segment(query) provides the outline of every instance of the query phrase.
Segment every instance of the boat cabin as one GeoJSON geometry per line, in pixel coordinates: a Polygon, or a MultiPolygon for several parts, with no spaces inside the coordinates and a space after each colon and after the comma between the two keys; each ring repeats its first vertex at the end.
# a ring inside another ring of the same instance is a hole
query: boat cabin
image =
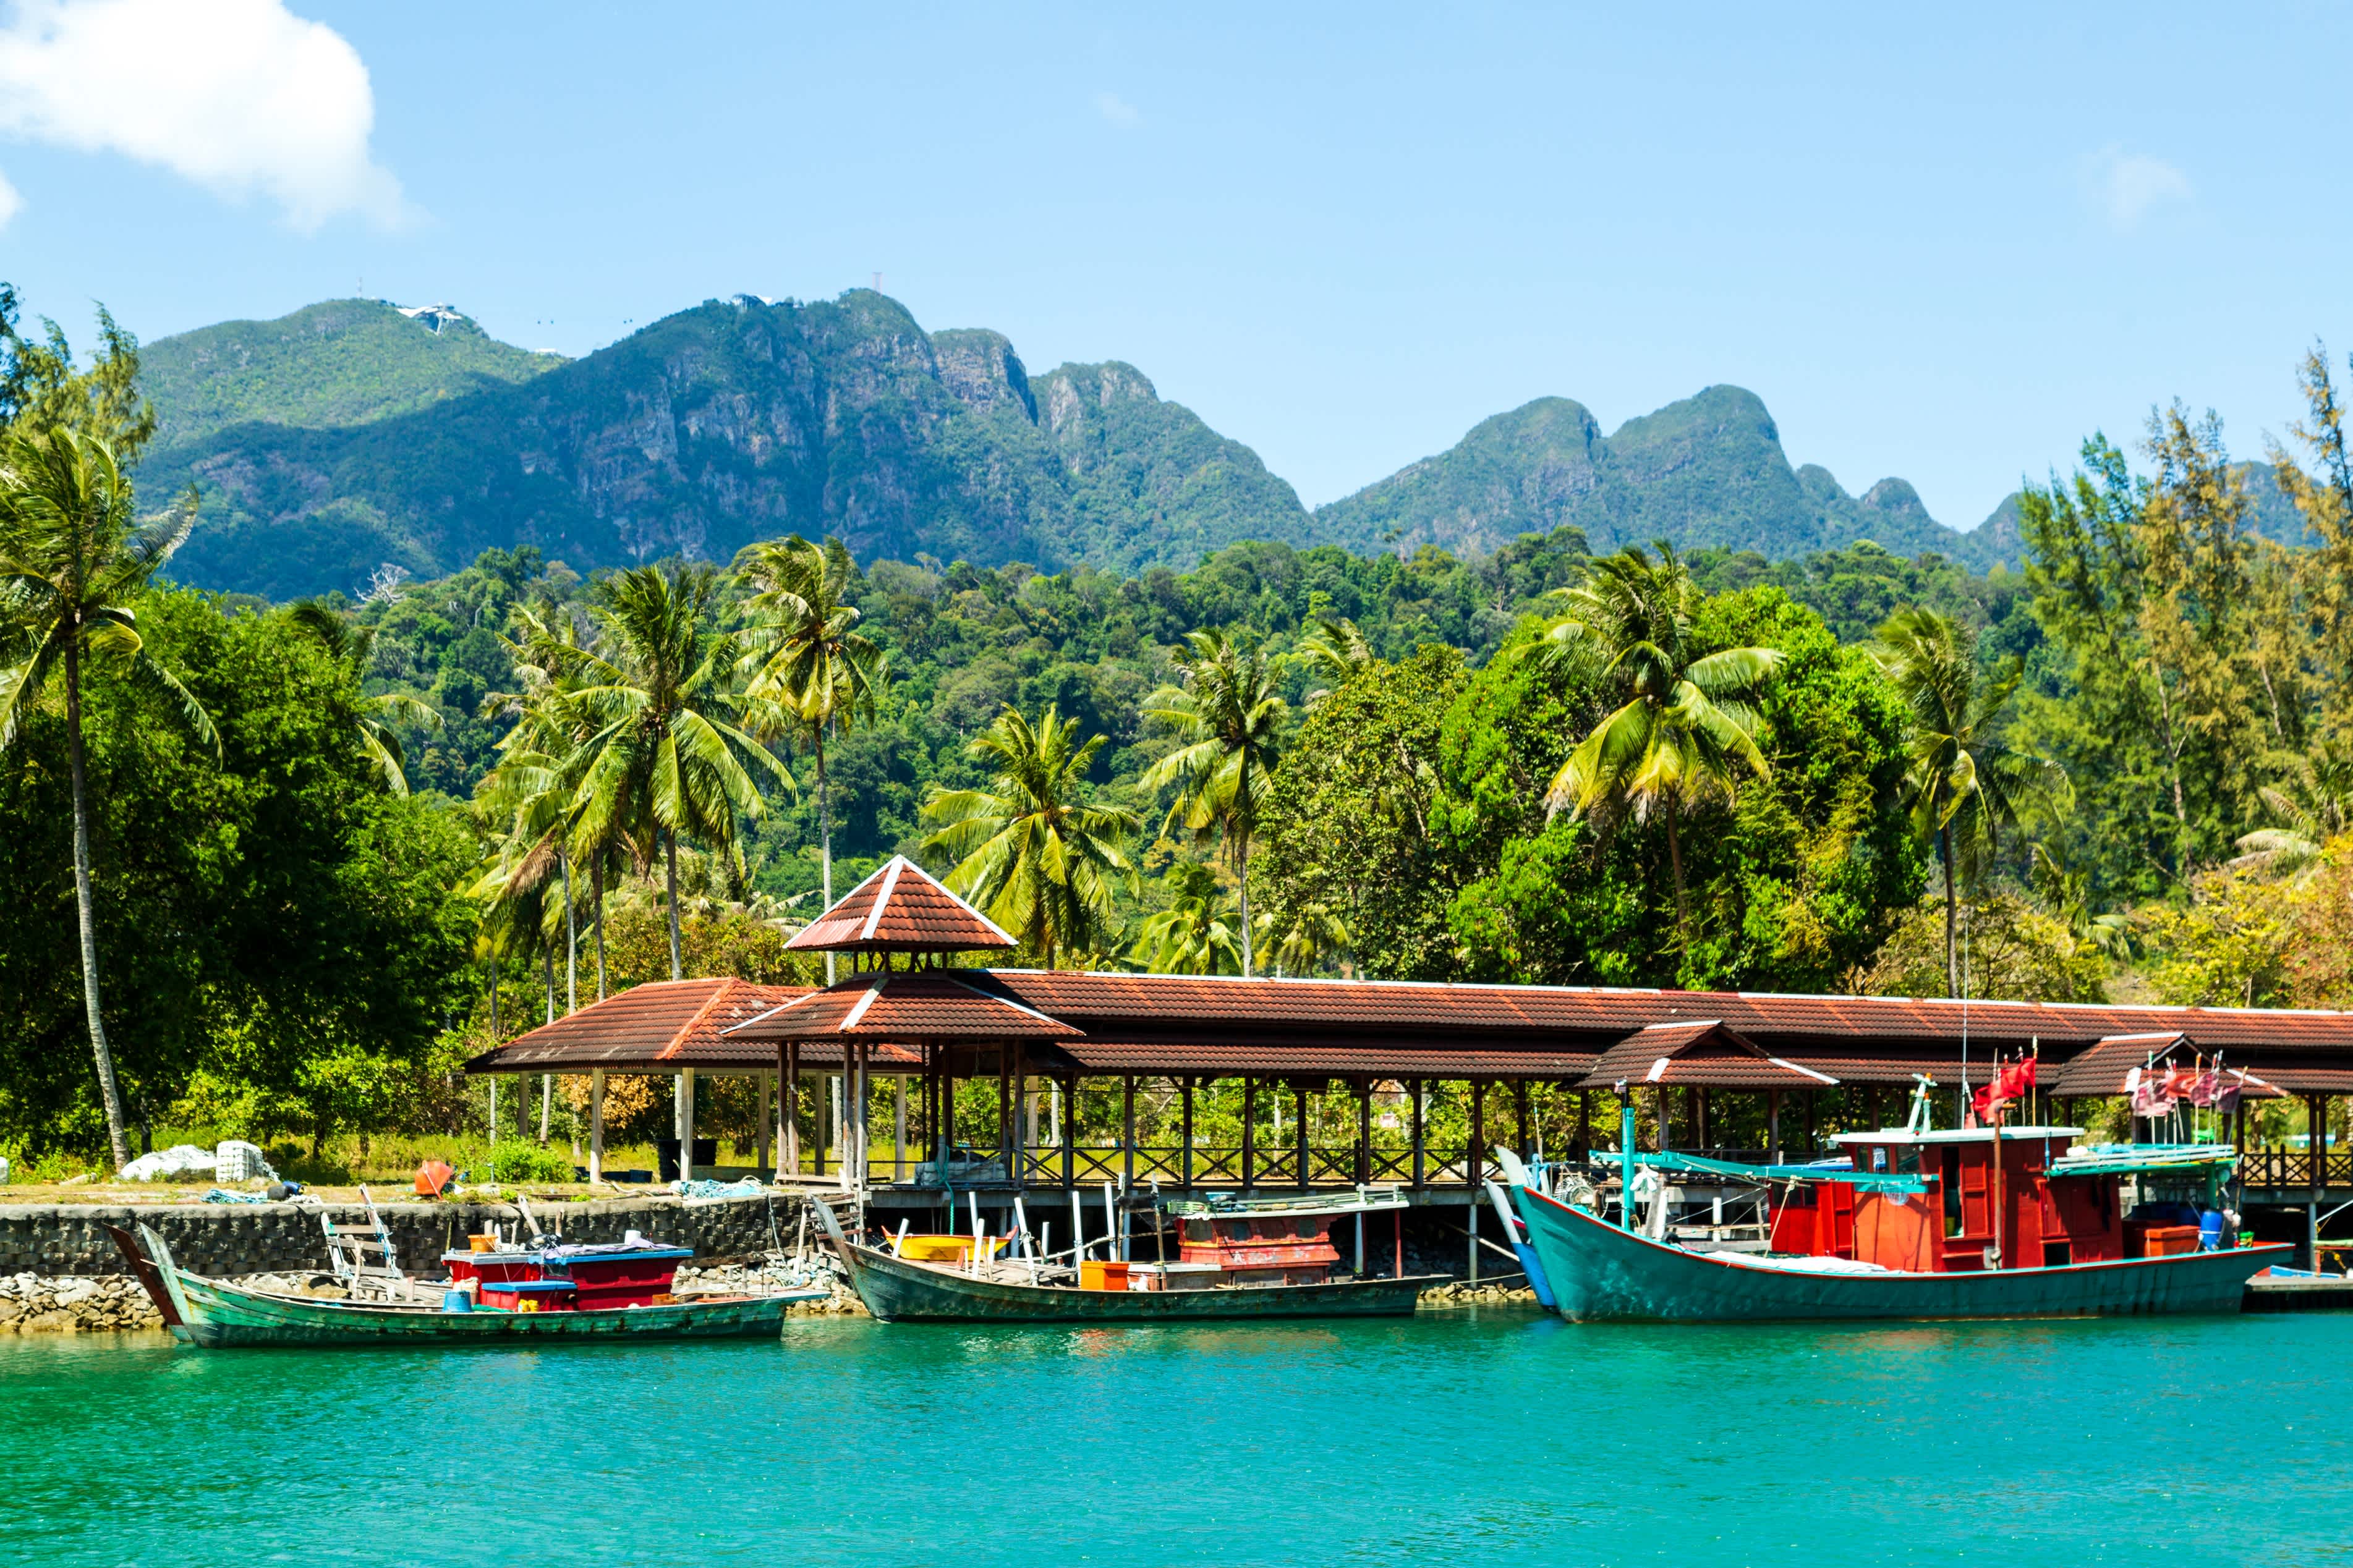
{"type": "Polygon", "coordinates": [[[2021,1126],[1930,1131],[1890,1129],[1838,1135],[1832,1142],[1852,1158],[1854,1180],[1840,1180],[1834,1173],[1798,1185],[1772,1217],[1773,1251],[1850,1258],[1906,1272],[1943,1272],[2059,1266],[2198,1250],[2200,1226],[2128,1218],[2123,1182],[2144,1164],[2131,1158],[2100,1159],[2094,1152],[2075,1152],[2082,1128],[2021,1126]]]}
{"type": "Polygon", "coordinates": [[[1405,1200],[1393,1191],[1383,1196],[1358,1194],[1240,1199],[1219,1194],[1205,1203],[1176,1201],[1166,1205],[1177,1231],[1180,1265],[1218,1272],[1211,1278],[1233,1285],[1315,1285],[1328,1283],[1341,1256],[1329,1233],[1335,1219],[1384,1210],[1401,1214],[1405,1200]]]}

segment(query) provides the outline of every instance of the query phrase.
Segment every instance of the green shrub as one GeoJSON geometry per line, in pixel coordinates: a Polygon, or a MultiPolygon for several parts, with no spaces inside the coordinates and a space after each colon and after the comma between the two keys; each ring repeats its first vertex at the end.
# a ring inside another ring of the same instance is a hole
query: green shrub
{"type": "Polygon", "coordinates": [[[491,1180],[522,1183],[533,1182],[568,1183],[576,1179],[574,1164],[565,1151],[527,1141],[506,1141],[494,1145],[490,1163],[491,1180]]]}

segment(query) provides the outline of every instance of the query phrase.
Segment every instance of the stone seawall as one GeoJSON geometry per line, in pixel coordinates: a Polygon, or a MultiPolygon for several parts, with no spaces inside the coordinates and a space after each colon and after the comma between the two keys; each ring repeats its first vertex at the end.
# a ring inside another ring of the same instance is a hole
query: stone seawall
{"type": "MultiPolygon", "coordinates": [[[[329,1262],[320,1215],[330,1213],[339,1224],[364,1224],[365,1209],[358,1205],[0,1205],[0,1279],[25,1274],[44,1279],[127,1277],[128,1269],[103,1227],[147,1225],[166,1242],[179,1266],[197,1274],[235,1278],[268,1272],[324,1270],[329,1262]]],[[[541,1226],[575,1242],[617,1241],[632,1228],[653,1240],[692,1247],[698,1258],[742,1257],[792,1244],[804,1201],[794,1194],[738,1198],[685,1199],[663,1195],[533,1205],[541,1226]]],[[[512,1203],[379,1204],[402,1268],[412,1275],[438,1273],[439,1254],[492,1224],[513,1226],[520,1214],[512,1203]]]]}

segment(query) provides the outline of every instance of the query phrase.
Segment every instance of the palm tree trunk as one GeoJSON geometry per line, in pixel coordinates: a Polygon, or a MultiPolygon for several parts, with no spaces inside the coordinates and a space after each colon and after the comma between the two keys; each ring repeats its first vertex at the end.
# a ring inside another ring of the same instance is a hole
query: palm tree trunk
{"type": "Polygon", "coordinates": [[[577,938],[575,906],[574,901],[568,852],[558,856],[558,863],[561,869],[565,907],[565,922],[567,944],[566,974],[566,1015],[577,1012],[577,938]]]}
{"type": "Polygon", "coordinates": [[[1677,942],[1680,948],[1687,943],[1687,902],[1684,868],[1680,853],[1679,826],[1679,801],[1670,794],[1667,804],[1667,823],[1672,871],[1675,893],[1677,942]]]}
{"type": "Polygon", "coordinates": [[[77,635],[68,641],[65,651],[68,733],[74,818],[74,864],[79,939],[88,1024],[115,1167],[118,1171],[131,1160],[121,1101],[102,1018],[94,917],[88,794],[79,678],[79,640],[77,635]]]}
{"type": "Polygon", "coordinates": [[[601,876],[604,852],[600,851],[592,859],[592,921],[597,979],[597,998],[601,1002],[607,999],[607,966],[604,929],[604,904],[601,876]]]}
{"type": "Polygon", "coordinates": [[[1238,898],[1240,919],[1240,934],[1242,966],[1242,977],[1248,978],[1252,976],[1254,957],[1250,921],[1248,880],[1249,877],[1250,838],[1246,832],[1239,837],[1237,844],[1240,880],[1238,898]]]}
{"type": "MultiPolygon", "coordinates": [[[[813,748],[817,773],[821,839],[821,894],[823,908],[829,910],[834,900],[831,870],[829,795],[825,763],[822,723],[813,730],[813,748]]],[[[836,955],[829,951],[825,957],[827,984],[831,985],[836,982],[836,955]]]]}
{"type": "Polygon", "coordinates": [[[683,979],[678,899],[676,841],[674,831],[665,830],[663,835],[666,858],[668,920],[671,980],[676,981],[683,979]]]}
{"type": "Polygon", "coordinates": [[[1957,893],[1948,824],[1939,827],[1937,837],[1938,848],[1945,883],[1946,904],[1945,942],[1947,967],[1948,995],[1958,998],[1960,992],[1957,941],[1957,893]]]}

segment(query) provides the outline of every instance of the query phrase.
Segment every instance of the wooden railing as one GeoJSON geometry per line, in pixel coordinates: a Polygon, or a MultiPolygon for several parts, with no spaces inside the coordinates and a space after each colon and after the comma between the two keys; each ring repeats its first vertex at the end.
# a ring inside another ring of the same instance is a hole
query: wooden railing
{"type": "MultiPolygon", "coordinates": [[[[1295,1143],[1251,1150],[1248,1183],[1244,1179],[1242,1148],[1238,1144],[1194,1144],[1189,1163],[1190,1185],[1259,1188],[1353,1185],[1358,1179],[1357,1150],[1351,1146],[1310,1145],[1305,1152],[1309,1175],[1303,1184],[1298,1173],[1302,1152],[1295,1143]]],[[[1182,1145],[1138,1145],[1132,1152],[1115,1145],[1080,1145],[1071,1152],[1071,1180],[1082,1187],[1119,1182],[1131,1173],[1136,1184],[1187,1185],[1187,1164],[1182,1145]]],[[[1469,1180],[1470,1151],[1460,1145],[1424,1148],[1420,1179],[1424,1186],[1462,1186],[1469,1180]]],[[[1416,1163],[1411,1150],[1377,1146],[1370,1152],[1368,1181],[1412,1185],[1416,1163]]],[[[1043,1145],[1029,1150],[1028,1185],[1060,1185],[1063,1179],[1063,1150],[1043,1145]]],[[[870,1181],[884,1184],[893,1180],[894,1163],[887,1153],[870,1162],[870,1181]]],[[[997,1158],[995,1148],[959,1144],[957,1162],[987,1163],[997,1158]]],[[[912,1181],[928,1157],[910,1150],[903,1179],[912,1181]]],[[[1491,1156],[1482,1158],[1481,1176],[1494,1175],[1491,1156]]]]}
{"type": "Polygon", "coordinates": [[[2244,1187],[2274,1189],[2353,1186],[2353,1151],[2327,1151],[2316,1156],[2310,1151],[2267,1149],[2247,1151],[2240,1157],[2239,1178],[2244,1187]]]}

